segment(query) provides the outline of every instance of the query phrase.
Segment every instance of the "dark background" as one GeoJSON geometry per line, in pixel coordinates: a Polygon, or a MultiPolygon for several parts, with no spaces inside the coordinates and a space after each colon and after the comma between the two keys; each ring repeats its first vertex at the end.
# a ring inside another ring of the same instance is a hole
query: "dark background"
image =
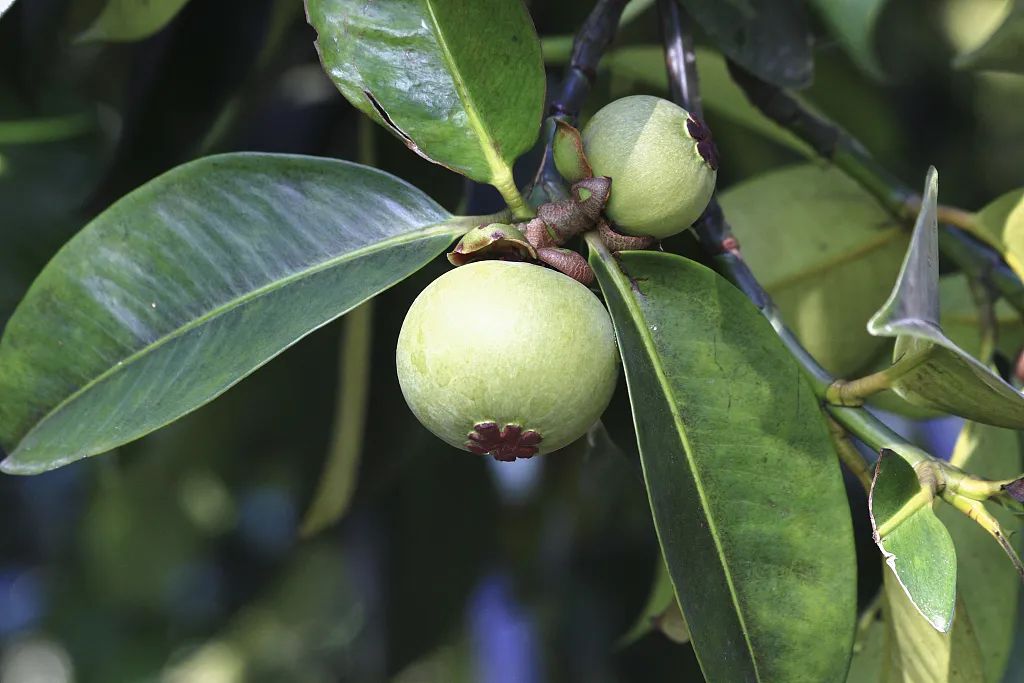
{"type": "MultiPolygon", "coordinates": [[[[375,307],[371,407],[355,505],[344,521],[313,539],[299,539],[298,528],[328,450],[337,388],[338,322],[307,338],[216,401],[165,429],[109,454],[33,478],[0,477],[0,681],[379,681],[612,681],[701,680],[691,649],[652,633],[626,649],[614,645],[637,617],[650,585],[658,553],[638,466],[632,451],[628,405],[622,386],[606,419],[611,438],[578,444],[541,460],[498,466],[444,446],[416,424],[399,395],[393,367],[394,339],[410,299],[446,266],[439,262],[380,296],[375,307]]],[[[35,275],[62,243],[118,197],[177,164],[215,151],[256,150],[360,159],[369,138],[377,165],[414,183],[449,208],[478,214],[498,209],[497,196],[411,154],[397,139],[364,124],[322,73],[298,0],[195,0],[162,32],[137,44],[77,45],[72,41],[98,11],[98,1],[22,0],[0,20],[0,134],[5,120],[84,113],[82,130],[47,143],[0,144],[0,328],[35,275]]],[[[877,46],[890,80],[872,82],[819,29],[811,101],[859,137],[887,167],[916,188],[930,163],[943,173],[943,201],[973,209],[1024,183],[1024,78],[951,71],[950,58],[981,38],[998,0],[895,0],[881,19],[877,46]]],[[[723,159],[719,188],[795,159],[790,152],[708,112],[723,159]]],[[[589,1],[536,2],[530,8],[541,36],[571,34],[590,10],[589,1]]],[[[877,587],[878,564],[857,488],[850,486],[862,552],[862,603],[877,587]]],[[[657,13],[648,11],[623,31],[617,44],[657,42],[657,13]]],[[[587,109],[644,87],[604,78],[596,85],[587,109]]],[[[518,164],[525,179],[537,162],[534,154],[518,164]]]]}

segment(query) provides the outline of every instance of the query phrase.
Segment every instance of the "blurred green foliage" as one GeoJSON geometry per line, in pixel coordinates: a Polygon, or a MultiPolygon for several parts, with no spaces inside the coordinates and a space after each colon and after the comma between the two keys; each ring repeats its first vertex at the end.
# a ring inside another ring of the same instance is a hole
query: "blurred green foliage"
{"type": "MultiPolygon", "coordinates": [[[[350,512],[339,525],[309,540],[297,531],[328,451],[336,396],[339,324],[308,338],[214,403],[115,454],[30,479],[0,478],[0,681],[211,681],[609,681],[700,680],[692,650],[653,633],[623,650],[614,647],[642,610],[659,558],[636,457],[624,388],[620,387],[603,431],[549,458],[498,468],[445,446],[416,424],[398,392],[392,359],[398,327],[413,296],[444,268],[439,262],[381,296],[375,309],[369,411],[358,483],[350,512]]],[[[276,0],[190,2],[169,25],[143,41],[122,44],[73,42],[101,11],[100,1],[22,0],[0,18],[0,328],[47,259],[83,224],[121,195],[173,166],[211,151],[264,150],[358,159],[360,151],[358,116],[322,74],[302,12],[276,0]]],[[[996,0],[893,0],[884,7],[873,36],[883,81],[861,70],[819,23],[814,82],[804,96],[862,140],[882,164],[915,186],[930,163],[942,172],[944,200],[972,210],[1024,183],[1024,119],[1020,115],[1024,76],[950,70],[951,59],[977,45],[997,23],[1006,3],[996,0]]],[[[378,134],[374,151],[380,167],[418,185],[452,210],[491,211],[499,197],[409,153],[399,140],[378,134]]],[[[709,107],[708,118],[722,155],[720,189],[802,158],[798,154],[709,107]]],[[[591,8],[591,2],[535,2],[530,9],[541,36],[572,34],[591,8]]],[[[639,79],[601,76],[586,107],[590,113],[613,96],[653,90],[639,79]]],[[[648,10],[624,27],[616,45],[648,45],[659,41],[657,17],[648,10]]],[[[876,550],[859,534],[866,565],[876,563],[876,550]]],[[[537,158],[528,155],[516,170],[527,179],[537,158]]]]}

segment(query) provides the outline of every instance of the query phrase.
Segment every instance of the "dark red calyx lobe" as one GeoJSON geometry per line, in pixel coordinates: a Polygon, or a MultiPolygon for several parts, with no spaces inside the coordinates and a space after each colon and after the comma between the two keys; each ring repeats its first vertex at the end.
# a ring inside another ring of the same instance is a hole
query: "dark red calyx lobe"
{"type": "Polygon", "coordinates": [[[533,430],[525,430],[518,424],[507,424],[502,428],[495,422],[478,422],[469,434],[465,446],[471,452],[482,455],[491,455],[498,461],[510,462],[520,458],[530,458],[538,452],[538,446],[542,440],[541,434],[533,430]]]}
{"type": "Polygon", "coordinates": [[[688,133],[693,137],[696,142],[696,147],[698,152],[712,170],[717,170],[719,163],[717,149],[713,141],[709,128],[702,122],[691,115],[686,122],[688,133]]]}

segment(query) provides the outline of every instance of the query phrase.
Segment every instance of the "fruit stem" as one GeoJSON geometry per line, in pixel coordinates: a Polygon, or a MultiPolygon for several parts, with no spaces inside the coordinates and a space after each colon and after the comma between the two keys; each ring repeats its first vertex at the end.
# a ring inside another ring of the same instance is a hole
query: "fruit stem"
{"type": "MultiPolygon", "coordinates": [[[[730,60],[728,64],[730,74],[750,102],[767,117],[797,136],[816,152],[863,186],[891,213],[909,226],[913,224],[921,202],[918,194],[881,166],[860,142],[833,122],[809,110],[799,99],[770,83],[763,81],[730,60]]],[[[985,275],[1014,308],[1024,315],[1024,283],[1006,263],[979,226],[975,215],[954,207],[940,207],[940,248],[943,254],[970,276],[985,275]]]]}
{"type": "Polygon", "coordinates": [[[496,188],[503,198],[511,211],[514,217],[520,219],[531,219],[535,214],[533,210],[525,201],[516,185],[510,168],[506,167],[501,173],[493,178],[491,184],[496,188]]]}
{"type": "Polygon", "coordinates": [[[826,417],[830,436],[836,452],[840,460],[852,474],[856,477],[863,487],[866,493],[870,492],[872,478],[870,466],[851,441],[846,430],[830,417],[826,417]]]}
{"type": "MultiPolygon", "coordinates": [[[[719,271],[743,291],[769,321],[800,366],[817,396],[824,400],[829,387],[836,379],[816,361],[784,323],[777,309],[744,260],[738,242],[733,236],[717,198],[713,196],[706,211],[693,227],[703,247],[713,257],[719,271]]],[[[661,1],[659,6],[668,75],[675,102],[695,115],[700,116],[696,62],[692,41],[683,22],[685,11],[677,2],[661,1]]],[[[875,451],[885,447],[891,448],[912,465],[927,460],[935,460],[932,456],[915,447],[863,408],[827,404],[823,406],[839,424],[875,451]]]]}
{"type": "MultiPolygon", "coordinates": [[[[932,491],[941,490],[945,501],[964,512],[993,536],[1010,558],[1018,572],[1024,579],[1024,566],[994,519],[980,503],[958,493],[1000,485],[1005,482],[984,482],[965,473],[913,445],[863,408],[829,404],[823,406],[835,423],[830,426],[834,435],[839,426],[877,452],[888,448],[913,466],[929,501],[932,491]],[[954,486],[947,489],[945,481],[954,481],[954,486]]],[[[803,347],[781,320],[773,303],[743,260],[739,245],[733,237],[717,200],[713,196],[708,209],[694,227],[704,248],[710,252],[721,271],[748,296],[767,318],[802,368],[816,394],[823,399],[835,380],[803,347]]],[[[695,55],[682,20],[685,11],[675,2],[659,0],[669,80],[679,82],[672,89],[676,103],[699,115],[695,55]],[[677,49],[682,49],[682,59],[675,58],[677,49]]],[[[871,464],[856,448],[836,448],[839,455],[864,483],[863,473],[871,464]]],[[[993,251],[972,242],[972,257],[982,277],[991,275],[993,251]]],[[[893,198],[911,196],[897,184],[891,184],[886,195],[893,198]]],[[[859,156],[866,160],[874,166],[869,156],[857,145],[859,156]]],[[[1015,279],[1018,297],[1024,288],[1019,279],[1015,279]]],[[[880,174],[867,174],[875,180],[885,177],[880,174]]],[[[949,227],[945,231],[967,238],[949,227]]],[[[883,183],[875,181],[874,186],[880,188],[883,183]]]]}
{"type": "Polygon", "coordinates": [[[942,493],[943,500],[950,504],[980,526],[994,538],[1011,561],[1019,576],[1024,580],[1024,564],[1008,539],[999,522],[984,506],[981,502],[947,490],[942,493]]]}
{"type": "Polygon", "coordinates": [[[554,118],[574,124],[596,76],[598,64],[615,36],[621,15],[628,0],[598,0],[573,39],[571,53],[563,80],[550,102],[549,116],[542,130],[544,145],[544,155],[531,183],[532,193],[540,193],[544,197],[534,203],[540,203],[562,199],[564,194],[563,181],[554,164],[553,147],[555,132],[554,118]]]}

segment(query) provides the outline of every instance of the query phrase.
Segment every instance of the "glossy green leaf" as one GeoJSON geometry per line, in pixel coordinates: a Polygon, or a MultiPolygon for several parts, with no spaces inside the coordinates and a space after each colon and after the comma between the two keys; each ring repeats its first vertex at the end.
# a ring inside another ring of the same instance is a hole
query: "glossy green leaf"
{"type": "Polygon", "coordinates": [[[108,0],[100,14],[89,28],[78,37],[79,42],[101,41],[124,42],[140,40],[156,33],[172,20],[189,0],[108,0]]]}
{"type": "Polygon", "coordinates": [[[318,33],[317,46],[325,71],[349,101],[405,142],[412,151],[478,181],[502,187],[512,183],[511,163],[537,139],[543,111],[545,82],[539,43],[529,15],[521,0],[393,0],[371,4],[360,0],[306,0],[307,17],[318,33]]]}
{"type": "Polygon", "coordinates": [[[363,444],[369,396],[372,343],[373,300],[365,302],[349,313],[343,321],[344,327],[340,345],[338,386],[330,449],[315,495],[301,527],[302,535],[308,537],[316,534],[338,521],[348,510],[354,493],[363,444]]]}
{"type": "Polygon", "coordinates": [[[987,240],[990,244],[1001,252],[1009,265],[1020,275],[1024,276],[1024,190],[1018,189],[1004,194],[986,206],[975,215],[979,229],[976,235],[987,240]]]}
{"type": "Polygon", "coordinates": [[[784,87],[802,88],[811,84],[813,70],[810,30],[802,3],[797,0],[681,0],[682,4],[721,51],[728,57],[765,81],[784,87]]]}
{"type": "Polygon", "coordinates": [[[957,598],[954,618],[947,632],[936,631],[922,616],[900,585],[899,579],[889,567],[885,567],[883,578],[888,659],[883,662],[884,676],[882,680],[886,683],[980,683],[983,679],[983,664],[976,634],[963,600],[957,598]]]}
{"type": "Polygon", "coordinates": [[[916,608],[935,629],[946,633],[952,623],[956,594],[956,554],[951,537],[932,509],[933,496],[920,482],[913,467],[893,451],[884,448],[877,463],[869,498],[870,514],[875,541],[901,586],[916,608]]]}
{"type": "Polygon", "coordinates": [[[959,68],[1010,72],[1024,75],[1024,3],[1015,0],[1012,9],[1003,22],[978,48],[960,56],[954,61],[954,65],[959,68]]]}
{"type": "MultiPolygon", "coordinates": [[[[957,549],[958,587],[977,636],[985,671],[984,680],[993,683],[1001,682],[1009,659],[1018,613],[1018,598],[1020,591],[1020,578],[998,544],[976,523],[950,506],[944,505],[936,512],[949,530],[957,549]]],[[[1024,469],[1019,432],[971,422],[963,427],[949,462],[973,474],[995,480],[1015,478],[1024,469]]],[[[991,510],[997,517],[1005,532],[1012,534],[1021,530],[1021,519],[1007,510],[993,506],[991,510]]],[[[1021,545],[1019,535],[1013,534],[1010,539],[1019,552],[1021,545]]]]}
{"type": "Polygon", "coordinates": [[[893,377],[893,390],[910,403],[947,412],[984,423],[1013,428],[1024,428],[1024,397],[982,363],[960,348],[946,336],[939,325],[938,241],[936,208],[937,190],[937,174],[932,167],[927,177],[922,207],[899,277],[889,299],[868,323],[868,331],[875,336],[895,337],[893,377]]]}
{"type": "Polygon", "coordinates": [[[896,276],[908,241],[905,231],[863,188],[839,170],[815,164],[799,164],[765,174],[739,184],[722,193],[720,201],[753,272],[775,301],[784,319],[811,354],[833,374],[850,379],[866,370],[882,353],[889,342],[869,336],[864,328],[872,313],[883,303],[896,276]]]}
{"type": "Polygon", "coordinates": [[[882,70],[877,59],[874,41],[877,21],[888,0],[810,0],[812,4],[847,52],[862,69],[876,78],[882,78],[882,70]]]}
{"type": "Polygon", "coordinates": [[[344,161],[282,155],[234,154],[204,158],[166,173],[118,201],[71,240],[44,269],[12,317],[0,342],[0,441],[10,454],[1,467],[9,473],[37,473],[113,448],[163,426],[212,399],[302,337],[418,269],[463,231],[447,212],[418,190],[383,172],[344,161]]]}
{"type": "Polygon", "coordinates": [[[672,582],[663,560],[659,555],[655,577],[646,603],[634,626],[619,641],[620,646],[628,645],[638,640],[653,630],[658,630],[667,638],[679,644],[690,642],[690,633],[675,596],[672,582]]]}
{"type": "Polygon", "coordinates": [[[611,312],[623,358],[648,493],[662,550],[704,674],[710,681],[842,681],[846,673],[855,622],[855,567],[849,511],[837,463],[816,401],[800,371],[767,322],[741,292],[712,271],[683,257],[655,252],[624,252],[614,258],[591,236],[591,262],[611,312]]]}

